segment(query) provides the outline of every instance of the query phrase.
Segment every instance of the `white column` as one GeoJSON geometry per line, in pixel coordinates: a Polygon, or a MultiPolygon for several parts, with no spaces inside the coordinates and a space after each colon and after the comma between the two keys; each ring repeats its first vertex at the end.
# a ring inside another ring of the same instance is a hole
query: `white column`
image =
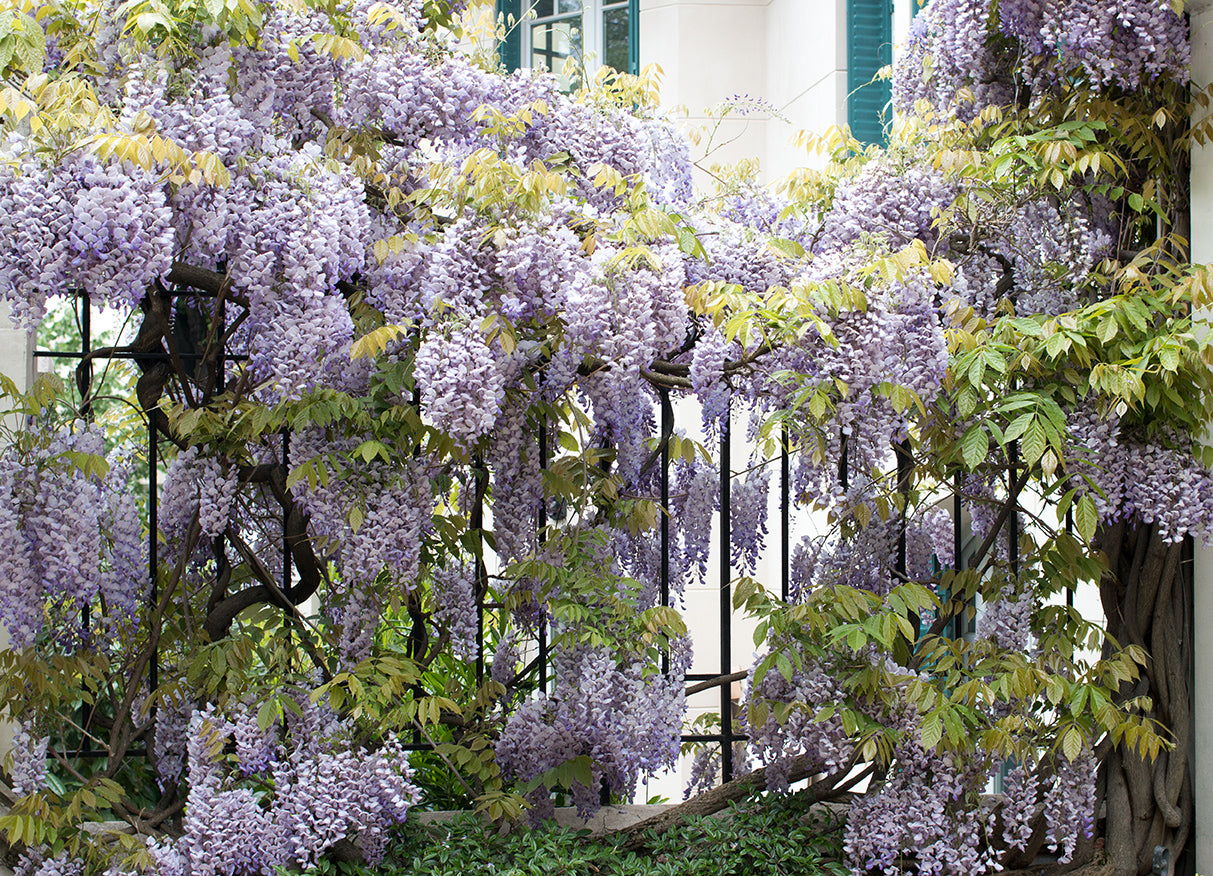
{"type": "MultiPolygon", "coordinates": [[[[1204,718],[1213,713],[1213,551],[1198,544],[1195,553],[1194,596],[1194,652],[1195,674],[1193,712],[1195,727],[1195,785],[1196,873],[1213,873],[1213,727],[1204,718]]],[[[1198,263],[1213,263],[1213,143],[1192,148],[1191,196],[1192,260],[1198,263]]],[[[1213,82],[1213,0],[1189,0],[1192,34],[1192,79],[1198,87],[1213,82]]]]}
{"type": "MultiPolygon", "coordinates": [[[[639,28],[641,68],[653,62],[663,69],[662,104],[667,107],[683,109],[690,128],[712,126],[708,111],[735,95],[770,99],[765,60],[768,52],[766,27],[770,0],[641,0],[639,28]]],[[[746,118],[734,113],[716,128],[709,154],[705,155],[706,140],[692,150],[692,157],[707,166],[714,163],[732,163],[744,158],[765,158],[767,131],[771,123],[764,113],[746,118]]],[[[697,173],[695,183],[705,190],[711,191],[711,177],[697,173]]]]}
{"type": "MultiPolygon", "coordinates": [[[[32,339],[28,333],[14,329],[9,319],[9,311],[6,304],[0,300],[0,373],[12,378],[20,389],[26,390],[32,381],[33,374],[32,339]]],[[[11,746],[12,736],[12,724],[6,720],[0,720],[0,756],[6,754],[11,746]]],[[[0,649],[7,649],[9,643],[7,631],[0,625],[0,649]]]]}
{"type": "Polygon", "coordinates": [[[825,159],[808,154],[791,142],[800,130],[818,134],[845,118],[846,84],[845,0],[641,0],[640,31],[641,64],[658,63],[666,75],[661,98],[667,107],[683,107],[692,127],[706,123],[706,109],[736,94],[768,100],[779,117],[760,115],[731,119],[721,126],[717,139],[728,143],[707,160],[729,162],[744,158],[761,159],[763,180],[771,181],[801,166],[823,164],[825,159]]]}
{"type": "Polygon", "coordinates": [[[801,167],[822,168],[826,157],[810,153],[794,144],[795,135],[802,131],[820,135],[831,126],[846,121],[847,69],[846,0],[772,0],[768,8],[766,65],[768,88],[767,96],[782,118],[769,122],[764,163],[764,177],[769,180],[780,178],[801,167]]]}
{"type": "Polygon", "coordinates": [[[23,389],[27,388],[32,380],[33,364],[31,339],[28,333],[14,329],[9,319],[8,305],[0,300],[0,374],[4,374],[11,378],[23,389]]]}

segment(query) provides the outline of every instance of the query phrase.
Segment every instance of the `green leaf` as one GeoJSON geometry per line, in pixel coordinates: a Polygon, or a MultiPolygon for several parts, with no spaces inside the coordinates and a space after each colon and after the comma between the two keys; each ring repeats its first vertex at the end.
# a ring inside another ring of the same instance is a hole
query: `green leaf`
{"type": "Polygon", "coordinates": [[[970,383],[975,387],[981,386],[984,378],[985,364],[984,358],[980,356],[975,356],[968,370],[968,378],[970,383]]]}
{"type": "Polygon", "coordinates": [[[158,26],[162,27],[166,30],[172,30],[172,26],[168,18],[161,13],[149,11],[145,11],[137,15],[135,24],[137,29],[145,34],[149,33],[158,26]]]}
{"type": "Polygon", "coordinates": [[[1083,735],[1076,726],[1072,725],[1064,732],[1061,742],[1062,751],[1068,760],[1073,761],[1080,755],[1083,749],[1083,735]]]}
{"type": "Polygon", "coordinates": [[[987,435],[983,427],[979,424],[970,428],[962,438],[961,443],[961,450],[966,467],[971,470],[975,470],[987,458],[989,445],[987,435]]]}
{"type": "Polygon", "coordinates": [[[784,679],[790,684],[792,680],[794,672],[791,662],[787,656],[781,652],[776,659],[776,665],[784,679]]]}
{"type": "Polygon", "coordinates": [[[762,700],[755,700],[748,705],[748,716],[751,726],[756,727],[760,727],[765,724],[769,716],[769,708],[766,701],[762,700]]]}
{"type": "Polygon", "coordinates": [[[793,259],[804,257],[805,252],[804,246],[794,240],[785,238],[775,237],[769,240],[770,246],[778,252],[793,259]]]}
{"type": "Polygon", "coordinates": [[[1034,421],[1024,438],[1022,446],[1025,460],[1030,465],[1034,465],[1043,455],[1047,445],[1043,429],[1038,421],[1034,421]]]}
{"type": "Polygon", "coordinates": [[[1025,413],[1016,418],[1007,428],[1003,435],[1004,442],[1009,442],[1017,439],[1024,435],[1035,421],[1036,417],[1034,413],[1025,413]]]}
{"type": "Polygon", "coordinates": [[[942,738],[943,728],[939,713],[932,711],[922,722],[920,733],[923,747],[928,749],[932,749],[936,747],[942,738]]]}
{"type": "Polygon", "coordinates": [[[279,717],[280,713],[277,698],[271,698],[262,704],[257,715],[257,725],[261,731],[268,731],[269,729],[279,717]]]}
{"type": "Polygon", "coordinates": [[[390,460],[391,455],[388,447],[379,441],[371,439],[363,442],[355,449],[354,454],[359,457],[365,462],[369,462],[378,457],[383,459],[385,462],[390,460]]]}
{"type": "Polygon", "coordinates": [[[1094,502],[1089,495],[1083,495],[1075,507],[1074,522],[1079,534],[1085,542],[1090,543],[1094,537],[1098,521],[1098,514],[1094,502]]]}

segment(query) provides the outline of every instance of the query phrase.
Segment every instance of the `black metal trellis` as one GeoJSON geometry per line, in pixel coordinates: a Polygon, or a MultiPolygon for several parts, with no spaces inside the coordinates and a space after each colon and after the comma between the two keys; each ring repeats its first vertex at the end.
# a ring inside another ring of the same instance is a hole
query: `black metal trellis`
{"type": "MultiPolygon", "coordinates": [[[[732,449],[731,424],[727,416],[722,429],[718,477],[720,481],[720,530],[719,539],[720,597],[718,623],[720,650],[719,676],[711,673],[688,673],[687,683],[708,682],[735,675],[732,659],[733,629],[730,498],[731,455],[732,449]]],[[[782,598],[787,601],[791,595],[791,576],[793,495],[789,430],[784,426],[779,459],[779,577],[782,598]]],[[[916,468],[908,438],[891,445],[896,464],[896,488],[902,503],[894,564],[889,571],[892,582],[908,581],[907,510],[916,468]]],[[[734,746],[748,738],[734,727],[730,684],[726,681],[720,684],[720,723],[717,732],[683,733],[682,742],[719,745],[722,765],[722,780],[727,782],[735,777],[734,746]]],[[[953,570],[960,571],[966,567],[966,528],[961,474],[954,475],[950,506],[953,535],[953,570]]],[[[1017,513],[1010,513],[1007,524],[1008,554],[1013,575],[1017,575],[1019,566],[1019,526],[1017,513]]],[[[850,486],[850,436],[845,432],[840,435],[839,479],[844,491],[850,486]]],[[[1009,453],[1008,501],[1014,487],[1018,464],[1018,443],[1013,441],[1009,453]]],[[[972,622],[958,616],[950,621],[941,633],[945,636],[961,636],[972,622]]],[[[669,558],[670,546],[668,525],[662,525],[662,557],[669,558]]],[[[662,504],[668,507],[668,487],[663,479],[662,504]]],[[[1067,603],[1073,606],[1073,589],[1067,591],[1067,603]]],[[[1072,531],[1072,517],[1067,514],[1067,528],[1072,531]]],[[[662,465],[668,466],[668,454],[662,454],[662,465]]],[[[663,425],[662,434],[667,435],[673,431],[663,425]]],[[[940,593],[941,598],[948,599],[950,594],[940,593]]]]}
{"type": "MultiPolygon", "coordinates": [[[[94,346],[92,303],[87,292],[77,291],[74,295],[74,313],[80,334],[79,350],[52,350],[35,347],[31,354],[35,361],[77,361],[76,383],[81,399],[80,416],[91,423],[96,413],[91,400],[92,385],[95,378],[94,356],[103,351],[94,346]]],[[[146,449],[148,469],[148,484],[146,503],[148,526],[147,565],[148,607],[154,607],[159,599],[158,575],[159,469],[161,458],[156,418],[151,412],[140,410],[146,430],[146,449]]],[[[187,364],[204,361],[206,354],[196,351],[162,349],[137,352],[130,349],[104,349],[104,359],[146,362],[183,362],[187,364]]],[[[91,710],[83,704],[80,708],[80,745],[69,753],[76,759],[94,759],[110,757],[109,750],[90,747],[86,744],[94,722],[96,704],[91,710]]],[[[221,349],[218,356],[220,372],[216,386],[222,390],[227,378],[226,371],[229,362],[245,361],[248,356],[221,349]]],[[[160,654],[158,649],[150,655],[148,666],[148,691],[153,691],[159,686],[160,654]]],[[[290,586],[291,566],[285,516],[283,522],[283,543],[284,555],[282,585],[285,589],[290,586]]],[[[81,608],[81,625],[86,632],[92,625],[91,604],[85,603],[81,608]]],[[[148,756],[148,746],[138,746],[125,751],[130,756],[148,756]]],[[[287,464],[287,439],[283,432],[282,463],[287,464]]]]}
{"type": "MultiPolygon", "coordinates": [[[[716,546],[720,581],[715,634],[719,643],[719,664],[715,672],[687,674],[686,681],[692,685],[734,675],[734,611],[732,603],[731,488],[733,433],[728,415],[722,425],[719,444],[720,526],[716,546]]],[[[482,460],[472,465],[471,487],[476,497],[470,525],[480,532],[480,556],[477,560],[476,612],[479,641],[475,658],[476,683],[484,683],[489,659],[485,652],[486,614],[504,607],[488,600],[488,579],[484,561],[485,511],[482,500],[489,472],[482,460]]],[[[788,428],[784,427],[778,463],[778,523],[780,592],[785,600],[791,595],[792,518],[795,501],[788,428]]],[[[160,436],[154,417],[145,412],[148,470],[148,571],[151,604],[159,597],[157,577],[158,552],[160,436]]],[[[723,681],[718,684],[719,725],[715,732],[683,733],[682,742],[719,745],[725,782],[736,776],[734,746],[746,738],[735,726],[731,682],[723,681]]],[[[77,315],[81,336],[78,350],[34,350],[37,359],[91,361],[81,372],[81,397],[87,400],[93,379],[92,357],[96,352],[93,342],[91,303],[83,293],[77,297],[77,315]]],[[[661,505],[669,510],[671,458],[668,437],[674,434],[676,418],[670,390],[662,388],[657,393],[661,441],[659,483],[661,505]]],[[[673,522],[669,512],[660,514],[660,599],[664,606],[671,602],[673,522]]],[[[201,351],[162,350],[143,352],[121,350],[106,352],[107,359],[141,360],[146,363],[203,360],[201,351]]],[[[963,568],[965,543],[960,475],[955,477],[951,507],[953,521],[955,568],[963,568]]],[[[906,502],[910,493],[915,464],[906,441],[892,446],[897,463],[897,490],[906,502]]],[[[551,682],[549,632],[543,623],[537,632],[537,655],[532,664],[541,690],[546,690],[551,682]]],[[[293,563],[286,519],[283,515],[281,584],[284,593],[291,588],[293,563]]],[[[905,517],[899,525],[896,563],[889,573],[896,579],[908,576],[905,517]]],[[[1008,549],[1013,572],[1018,572],[1019,523],[1016,514],[1009,515],[1007,527],[1008,549]]],[[[539,466],[545,470],[551,463],[548,424],[541,417],[537,425],[539,466]]],[[[838,475],[845,490],[850,483],[850,438],[845,434],[840,437],[841,450],[838,475]]],[[[219,387],[226,385],[228,366],[248,357],[225,350],[220,353],[219,387]]],[[[1013,490],[1019,467],[1018,448],[1011,446],[1008,459],[1007,490],[1013,490]]],[[[540,501],[534,516],[540,542],[549,520],[549,509],[540,501]]],[[[403,747],[413,750],[430,750],[434,744],[416,732],[403,747]]],[[[281,436],[281,464],[289,466],[290,436],[285,430],[281,436]]],[[[151,659],[148,683],[153,689],[159,684],[159,658],[151,659]]],[[[76,757],[103,757],[109,753],[88,748],[82,743],[76,757]]],[[[81,723],[86,739],[92,716],[81,712],[81,723]]],[[[661,657],[661,671],[670,671],[669,653],[661,657]]],[[[695,630],[701,637],[714,635],[711,630],[695,630]]],[[[82,624],[92,622],[85,606],[82,624]]],[[[414,389],[413,404],[420,404],[419,394],[414,389]]],[[[1067,514],[1066,526],[1072,528],[1072,516],[1067,514]]],[[[1072,590],[1067,601],[1073,605],[1072,590]]]]}

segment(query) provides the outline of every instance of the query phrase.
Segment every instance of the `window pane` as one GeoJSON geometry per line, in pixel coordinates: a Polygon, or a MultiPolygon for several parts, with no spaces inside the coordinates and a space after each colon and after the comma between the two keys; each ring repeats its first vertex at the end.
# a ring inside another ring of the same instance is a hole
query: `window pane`
{"type": "MultiPolygon", "coordinates": [[[[536,18],[541,18],[568,13],[576,13],[582,10],[582,0],[538,0],[533,5],[534,14],[536,18]]],[[[524,9],[531,5],[524,4],[524,9]]]]}
{"type": "Polygon", "coordinates": [[[603,55],[602,62],[618,71],[629,72],[629,11],[627,5],[604,11],[603,18],[603,55]]]}
{"type": "Polygon", "coordinates": [[[571,59],[578,69],[583,65],[581,39],[581,29],[572,21],[555,21],[531,26],[531,54],[530,67],[538,69],[545,69],[556,74],[560,80],[563,88],[570,89],[576,88],[580,81],[579,73],[574,72],[567,76],[565,74],[566,61],[571,59]]]}

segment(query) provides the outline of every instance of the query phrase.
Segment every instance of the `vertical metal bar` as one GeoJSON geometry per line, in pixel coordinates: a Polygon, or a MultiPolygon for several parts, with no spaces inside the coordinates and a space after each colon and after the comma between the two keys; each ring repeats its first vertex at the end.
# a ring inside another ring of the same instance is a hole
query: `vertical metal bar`
{"type": "Polygon", "coordinates": [[[780,479],[781,541],[781,597],[786,603],[790,596],[790,566],[791,562],[790,523],[791,508],[790,503],[790,466],[789,431],[786,425],[782,428],[782,441],[780,479]]]}
{"type": "MultiPolygon", "coordinates": [[[[80,308],[81,343],[81,356],[87,356],[91,351],[91,302],[89,293],[82,291],[77,295],[80,308]]],[[[81,415],[83,419],[91,422],[93,417],[92,405],[90,400],[93,369],[91,361],[86,367],[82,361],[81,366],[88,376],[86,386],[79,387],[81,394],[81,415]]]]}
{"type": "MultiPolygon", "coordinates": [[[[1065,531],[1069,534],[1073,534],[1073,511],[1071,506],[1066,509],[1065,520],[1065,531]]],[[[1066,587],[1066,606],[1072,608],[1074,605],[1075,589],[1072,583],[1066,587]]]]}
{"type": "MultiPolygon", "coordinates": [[[[673,429],[673,411],[668,388],[662,387],[659,391],[661,418],[660,500],[661,506],[660,531],[660,602],[663,607],[670,606],[670,486],[669,469],[670,463],[669,444],[673,429]]],[[[668,648],[662,652],[662,674],[668,675],[670,668],[670,657],[668,648]]]]}
{"type": "MultiPolygon", "coordinates": [[[[91,302],[87,292],[81,290],[77,299],[80,309],[81,344],[80,349],[82,356],[78,374],[83,373],[88,376],[84,384],[77,380],[77,385],[81,395],[80,415],[85,421],[92,423],[93,413],[90,400],[92,385],[92,362],[85,363],[85,359],[91,351],[91,302]]],[[[82,732],[81,745],[82,750],[86,747],[87,729],[90,723],[90,711],[86,704],[81,703],[79,717],[82,732]]],[[[87,634],[91,627],[91,602],[86,600],[80,606],[82,630],[87,634]]]]}
{"type": "MultiPolygon", "coordinates": [[[[158,470],[157,437],[154,411],[148,411],[148,418],[148,526],[149,530],[148,543],[149,598],[148,607],[150,624],[158,598],[158,470]]],[[[150,694],[158,688],[159,678],[158,646],[150,655],[149,664],[148,688],[150,694]]],[[[153,747],[150,742],[144,746],[146,755],[150,758],[153,747]]],[[[158,732],[158,728],[154,728],[153,733],[158,732]]]]}
{"type": "Polygon", "coordinates": [[[628,42],[629,54],[629,72],[633,75],[639,75],[640,71],[639,32],[639,0],[629,0],[628,13],[629,38],[628,42]]]}
{"type": "Polygon", "coordinates": [[[487,473],[481,460],[478,458],[473,461],[473,480],[475,500],[472,510],[472,526],[477,534],[477,554],[475,558],[476,578],[475,594],[477,625],[477,640],[476,677],[478,687],[483,684],[485,673],[485,657],[483,644],[485,631],[485,599],[487,584],[487,572],[484,559],[485,540],[484,535],[484,517],[483,496],[487,473]]]}
{"type": "MultiPolygon", "coordinates": [[[[158,600],[158,454],[156,425],[154,411],[148,411],[148,513],[149,529],[148,560],[150,583],[149,611],[153,610],[158,600]]],[[[149,673],[149,685],[151,690],[155,690],[158,685],[158,649],[151,654],[149,673]]]]}
{"type": "MultiPolygon", "coordinates": [[[[907,541],[908,517],[910,510],[910,492],[913,473],[913,461],[910,443],[908,437],[894,444],[897,467],[897,488],[902,500],[898,526],[897,566],[895,578],[892,583],[895,587],[909,580],[907,541]]],[[[908,615],[909,622],[917,637],[921,637],[925,631],[921,616],[915,611],[908,615]]]]}
{"type": "MultiPolygon", "coordinates": [[[[291,586],[292,574],[292,559],[287,535],[288,523],[288,512],[284,506],[282,517],[283,532],[282,537],[282,581],[281,586],[284,594],[288,592],[291,586]]],[[[282,438],[281,462],[284,472],[289,472],[289,431],[285,429],[281,432],[282,438]]]]}
{"type": "Polygon", "coordinates": [[[1008,547],[1012,577],[1018,577],[1019,571],[1019,553],[1018,540],[1019,536],[1018,499],[1011,495],[1018,476],[1019,455],[1018,440],[1011,442],[1008,452],[1008,501],[1014,503],[1008,518],[1008,547]]]}
{"type": "MultiPolygon", "coordinates": [[[[548,635],[547,622],[541,613],[539,625],[539,685],[541,692],[547,693],[548,681],[548,635]]],[[[541,472],[548,468],[548,442],[546,417],[541,409],[539,415],[538,442],[539,465],[541,472]]],[[[545,531],[548,522],[546,499],[541,485],[540,492],[540,502],[537,514],[537,543],[542,546],[546,539],[545,531]]],[[[542,387],[542,371],[539,378],[542,387]]],[[[483,653],[483,642],[480,646],[483,653]]]]}
{"type": "Polygon", "coordinates": [[[845,492],[849,487],[849,436],[846,432],[842,432],[840,439],[839,478],[840,484],[845,492]]]}
{"type": "Polygon", "coordinates": [[[902,508],[899,520],[896,571],[898,584],[908,579],[907,536],[907,519],[909,511],[909,496],[913,470],[910,445],[908,438],[895,444],[894,448],[897,462],[897,487],[902,499],[902,508]]]}
{"type": "MultiPolygon", "coordinates": [[[[411,403],[419,418],[421,414],[421,391],[414,376],[411,397],[411,403]]],[[[422,733],[418,724],[414,722],[412,733],[413,744],[419,748],[423,747],[422,733]]],[[[418,341],[418,330],[415,328],[410,331],[409,341],[415,351],[418,341]]],[[[412,456],[415,461],[421,454],[421,443],[418,439],[414,444],[412,456]]],[[[478,659],[483,660],[483,640],[478,636],[476,648],[478,659]]]]}
{"type": "MultiPolygon", "coordinates": [[[[953,510],[953,569],[957,571],[963,570],[965,566],[964,556],[962,478],[958,471],[954,477],[953,510]]],[[[963,614],[958,618],[955,614],[949,623],[951,636],[957,638],[962,635],[963,614]]],[[[951,600],[953,594],[949,592],[940,594],[944,599],[951,600]]]]}
{"type": "Polygon", "coordinates": [[[953,546],[954,552],[953,569],[958,571],[964,569],[963,548],[963,519],[962,486],[961,474],[957,472],[954,477],[953,510],[953,546]]]}
{"type": "MultiPolygon", "coordinates": [[[[1180,638],[1178,651],[1182,658],[1179,670],[1186,682],[1188,691],[1194,690],[1195,676],[1194,644],[1196,635],[1194,608],[1194,552],[1195,542],[1192,536],[1188,534],[1181,543],[1181,557],[1174,584],[1182,595],[1176,602],[1177,616],[1173,627],[1180,638]]],[[[1193,876],[1196,872],[1196,854],[1198,842],[1203,842],[1209,819],[1198,816],[1184,846],[1175,850],[1175,860],[1169,872],[1175,876],[1193,876]]],[[[1195,756],[1195,744],[1190,736],[1188,744],[1189,764],[1195,756]]]]}
{"type": "MultiPolygon", "coordinates": [[[[288,538],[288,510],[284,503],[281,516],[282,528],[282,566],[280,584],[282,595],[288,594],[291,586],[292,570],[292,560],[288,538]]],[[[281,433],[281,462],[285,478],[289,473],[289,430],[283,429],[281,433]]],[[[288,653],[293,654],[300,649],[294,645],[294,639],[296,623],[292,613],[290,619],[284,625],[288,649],[288,653]]],[[[293,659],[288,658],[288,665],[293,666],[293,659]]]]}
{"type": "MultiPolygon", "coordinates": [[[[726,409],[720,447],[720,630],[720,675],[727,675],[732,672],[731,647],[731,618],[732,612],[731,589],[731,516],[730,512],[731,488],[731,409],[726,409]]],[[[720,684],[720,714],[723,781],[728,782],[733,776],[731,684],[720,684]]]]}

